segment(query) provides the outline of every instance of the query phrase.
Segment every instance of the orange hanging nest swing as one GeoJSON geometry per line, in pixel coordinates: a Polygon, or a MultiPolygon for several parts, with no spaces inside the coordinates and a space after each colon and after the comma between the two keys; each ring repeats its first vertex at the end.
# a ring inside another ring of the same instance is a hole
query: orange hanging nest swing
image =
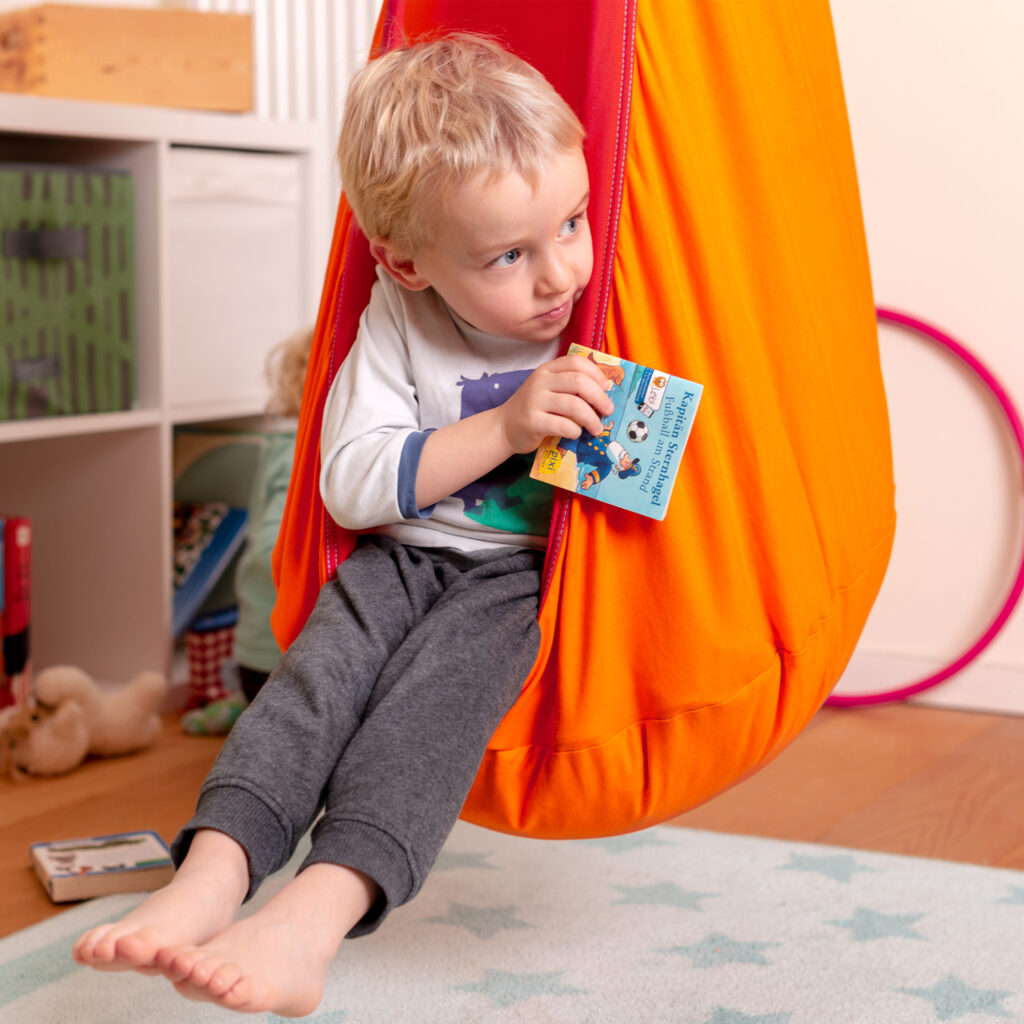
{"type": "MultiPolygon", "coordinates": [[[[382,11],[375,47],[430,33],[470,31],[489,33],[542,71],[577,112],[586,127],[596,271],[564,337],[704,384],[702,404],[665,520],[659,523],[559,491],[552,523],[541,609],[542,647],[521,696],[493,735],[462,817],[489,828],[547,838],[590,837],[641,829],[680,814],[754,772],[794,738],[829,695],[852,652],[886,570],[895,527],[891,455],[872,292],[852,150],[830,16],[826,2],[723,3],[718,0],[547,0],[542,4],[510,4],[501,0],[389,0],[382,11]]],[[[318,494],[320,424],[326,393],[351,344],[373,280],[373,259],[342,198],[312,351],[288,505],[274,561],[280,590],[273,625],[283,647],[300,631],[320,587],[351,549],[355,539],[328,519],[318,494]]]]}

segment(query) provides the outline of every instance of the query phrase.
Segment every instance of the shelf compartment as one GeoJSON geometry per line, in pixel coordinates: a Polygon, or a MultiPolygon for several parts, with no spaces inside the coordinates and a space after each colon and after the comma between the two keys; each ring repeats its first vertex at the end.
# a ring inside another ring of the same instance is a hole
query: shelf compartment
{"type": "Polygon", "coordinates": [[[101,680],[121,681],[144,669],[165,670],[170,651],[170,510],[164,478],[167,470],[164,429],[152,426],[106,433],[29,440],[21,444],[0,444],[0,506],[6,513],[29,515],[33,520],[31,656],[35,670],[56,663],[75,663],[101,680]]]}

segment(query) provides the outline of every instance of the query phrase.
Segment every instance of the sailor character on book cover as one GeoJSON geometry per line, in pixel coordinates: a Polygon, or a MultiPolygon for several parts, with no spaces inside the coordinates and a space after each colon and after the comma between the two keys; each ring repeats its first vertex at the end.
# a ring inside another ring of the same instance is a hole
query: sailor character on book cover
{"type": "Polygon", "coordinates": [[[611,440],[616,421],[610,419],[603,422],[604,430],[596,437],[584,430],[578,439],[561,439],[558,445],[558,451],[562,457],[571,452],[575,455],[578,475],[578,487],[585,491],[597,484],[614,470],[621,480],[640,475],[640,462],[629,453],[620,442],[611,440]]]}

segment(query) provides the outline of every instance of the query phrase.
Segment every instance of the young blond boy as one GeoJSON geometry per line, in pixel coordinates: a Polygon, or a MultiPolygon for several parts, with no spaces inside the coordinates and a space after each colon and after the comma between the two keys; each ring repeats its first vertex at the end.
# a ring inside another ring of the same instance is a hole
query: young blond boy
{"type": "Polygon", "coordinates": [[[530,454],[547,435],[601,434],[601,416],[611,413],[604,375],[583,357],[559,357],[559,338],[593,270],[582,127],[539,73],[488,40],[457,36],[400,49],[372,61],[351,85],[338,148],[346,194],[378,262],[378,277],[354,347],[331,389],[323,422],[321,491],[328,511],[341,525],[362,532],[360,544],[322,591],[308,625],[235,727],[201,791],[195,816],[175,841],[176,878],[121,921],[89,931],[75,944],[75,960],[97,968],[164,974],[184,996],[243,1011],[305,1016],[320,1003],[328,967],[344,938],[372,931],[388,911],[415,895],[456,819],[491,734],[520,689],[538,649],[537,609],[550,494],[526,478],[530,454]],[[236,921],[240,904],[289,856],[322,807],[309,856],[289,883],[257,913],[236,921]]]}

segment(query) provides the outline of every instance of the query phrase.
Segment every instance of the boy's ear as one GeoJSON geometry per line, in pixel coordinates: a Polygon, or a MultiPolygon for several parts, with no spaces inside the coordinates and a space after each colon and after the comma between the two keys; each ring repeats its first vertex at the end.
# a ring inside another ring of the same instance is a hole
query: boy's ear
{"type": "Polygon", "coordinates": [[[411,290],[422,290],[430,286],[430,282],[419,273],[413,259],[397,252],[386,238],[376,237],[370,240],[371,253],[377,261],[390,276],[400,284],[411,290]]]}

